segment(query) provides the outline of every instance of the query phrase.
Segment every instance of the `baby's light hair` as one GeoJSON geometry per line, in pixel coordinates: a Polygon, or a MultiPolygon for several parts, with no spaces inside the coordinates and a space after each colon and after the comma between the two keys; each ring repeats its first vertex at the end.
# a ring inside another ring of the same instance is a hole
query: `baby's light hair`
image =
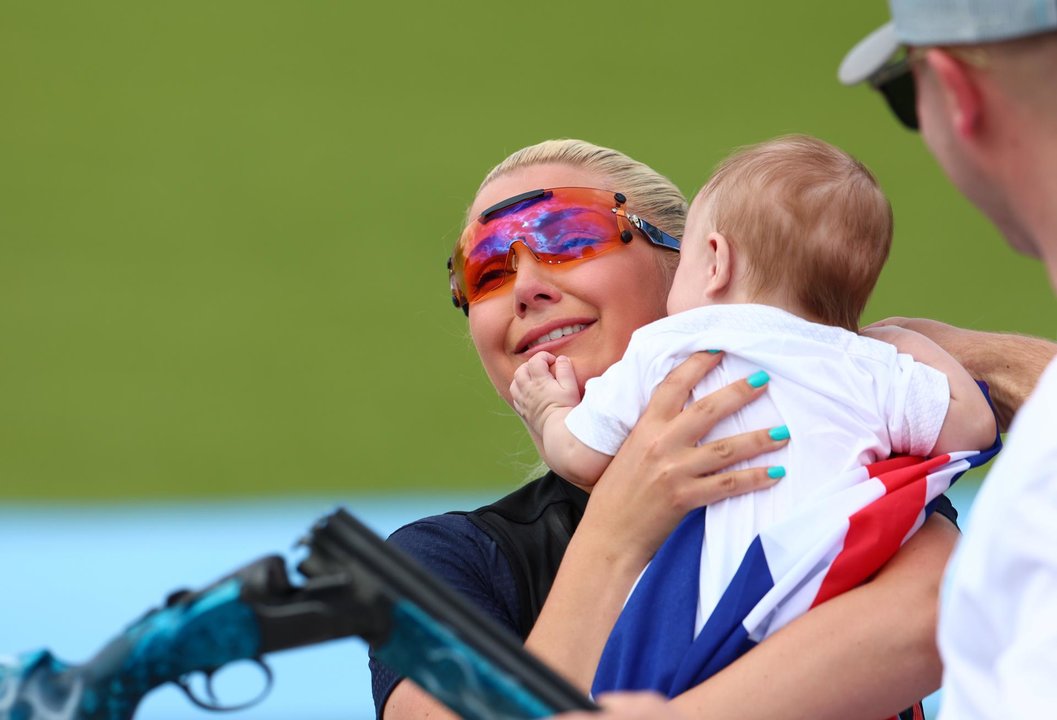
{"type": "Polygon", "coordinates": [[[742,260],[750,294],[783,292],[805,312],[824,323],[854,330],[888,256],[892,237],[892,209],[871,172],[851,155],[821,140],[803,135],[788,135],[738,150],[722,162],[694,200],[695,213],[699,204],[709,212],[712,228],[726,237],[742,260]]]}

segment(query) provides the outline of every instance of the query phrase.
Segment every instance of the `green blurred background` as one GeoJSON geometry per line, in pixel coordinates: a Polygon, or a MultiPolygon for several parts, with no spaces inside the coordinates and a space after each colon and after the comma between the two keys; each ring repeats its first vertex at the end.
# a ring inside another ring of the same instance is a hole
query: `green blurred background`
{"type": "Polygon", "coordinates": [[[967,326],[1053,336],[1053,298],[1040,266],[1007,250],[994,231],[949,185],[915,135],[902,130],[868,89],[840,87],[834,73],[845,50],[888,15],[882,0],[780,3],[620,2],[451,3],[255,2],[52,2],[5,0],[0,15],[0,500],[103,500],[211,496],[508,490],[522,480],[536,459],[516,417],[494,395],[475,359],[462,314],[450,307],[444,263],[477,184],[488,169],[516,148],[550,137],[579,137],[620,149],[666,173],[690,194],[731,147],[794,131],[815,134],[846,148],[874,169],[893,202],[898,222],[894,252],[865,318],[919,314],[967,326]]]}

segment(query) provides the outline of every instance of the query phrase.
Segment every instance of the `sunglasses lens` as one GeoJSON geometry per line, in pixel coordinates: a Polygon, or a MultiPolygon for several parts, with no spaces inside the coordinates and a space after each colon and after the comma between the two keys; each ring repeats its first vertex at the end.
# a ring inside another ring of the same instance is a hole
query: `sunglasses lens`
{"type": "Polygon", "coordinates": [[[559,264],[588,259],[621,245],[620,232],[613,209],[616,205],[613,193],[585,188],[560,188],[547,191],[535,199],[523,201],[474,220],[464,233],[456,249],[453,270],[453,281],[471,304],[502,288],[514,274],[516,246],[519,242],[540,262],[559,264]]]}
{"type": "Polygon", "coordinates": [[[472,255],[467,259],[465,271],[465,288],[469,301],[473,302],[494,291],[504,284],[508,273],[509,243],[500,247],[500,243],[487,241],[475,248],[472,255]]]}
{"type": "Polygon", "coordinates": [[[898,75],[880,84],[877,88],[885,98],[891,110],[904,126],[912,130],[918,130],[919,126],[916,107],[916,89],[913,75],[908,69],[906,72],[898,75]]]}

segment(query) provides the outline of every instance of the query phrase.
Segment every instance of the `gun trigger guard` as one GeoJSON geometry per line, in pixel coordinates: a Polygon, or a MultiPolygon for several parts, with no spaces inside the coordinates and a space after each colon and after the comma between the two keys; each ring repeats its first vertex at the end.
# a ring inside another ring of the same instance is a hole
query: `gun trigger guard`
{"type": "Polygon", "coordinates": [[[193,704],[203,709],[218,712],[234,712],[244,710],[259,704],[269,694],[274,682],[274,676],[270,667],[260,658],[253,658],[249,661],[256,663],[264,672],[266,683],[261,692],[255,697],[246,702],[234,705],[224,706],[219,704],[213,689],[213,677],[217,670],[204,672],[206,679],[206,692],[209,702],[203,700],[196,696],[190,686],[186,676],[178,678],[175,682],[193,704]]]}

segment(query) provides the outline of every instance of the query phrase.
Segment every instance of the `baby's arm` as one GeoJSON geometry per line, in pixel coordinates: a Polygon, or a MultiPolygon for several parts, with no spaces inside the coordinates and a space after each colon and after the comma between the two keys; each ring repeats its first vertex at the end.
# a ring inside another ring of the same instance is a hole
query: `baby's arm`
{"type": "Polygon", "coordinates": [[[987,449],[994,443],[997,430],[994,414],[979,387],[965,369],[950,355],[934,342],[923,335],[905,328],[892,326],[884,326],[862,329],[862,334],[894,345],[899,352],[911,355],[917,361],[928,365],[947,375],[950,391],[950,402],[947,413],[935,445],[929,454],[933,456],[960,450],[987,449]]]}
{"type": "Polygon", "coordinates": [[[550,353],[538,352],[516,370],[510,389],[515,411],[521,416],[547,465],[566,480],[583,485],[593,485],[605,470],[612,458],[596,451],[579,441],[565,426],[565,417],[580,400],[578,385],[571,361],[565,356],[556,357],[550,353]]]}

